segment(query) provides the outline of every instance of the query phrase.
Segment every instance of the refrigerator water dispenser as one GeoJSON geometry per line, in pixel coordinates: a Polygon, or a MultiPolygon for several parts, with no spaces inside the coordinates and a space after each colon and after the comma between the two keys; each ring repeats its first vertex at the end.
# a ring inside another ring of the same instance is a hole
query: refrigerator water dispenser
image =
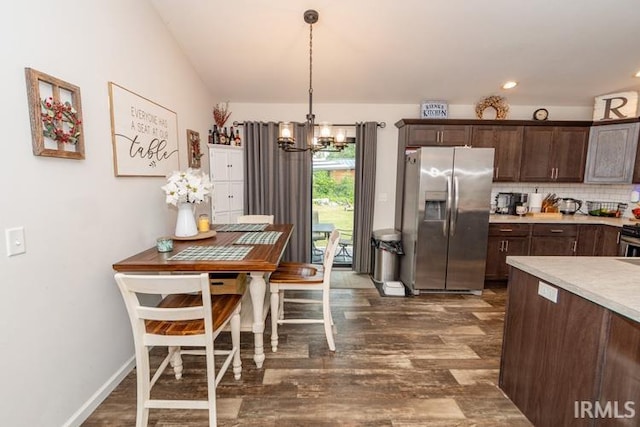
{"type": "Polygon", "coordinates": [[[446,192],[439,192],[429,191],[425,192],[425,196],[424,221],[442,221],[445,219],[446,211],[446,192]]]}

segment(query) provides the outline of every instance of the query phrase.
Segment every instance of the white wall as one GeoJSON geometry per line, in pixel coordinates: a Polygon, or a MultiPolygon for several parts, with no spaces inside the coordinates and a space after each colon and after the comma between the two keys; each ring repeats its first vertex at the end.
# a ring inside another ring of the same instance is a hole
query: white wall
{"type": "MultiPolygon", "coordinates": [[[[367,104],[314,104],[313,109],[317,122],[323,121],[346,124],[363,121],[371,121],[386,122],[386,128],[378,130],[378,144],[376,178],[376,200],[373,229],[394,228],[397,146],[398,131],[394,124],[404,118],[419,118],[419,105],[367,104]]],[[[235,103],[230,105],[230,110],[234,112],[230,120],[241,121],[294,121],[303,122],[308,111],[308,104],[259,104],[235,103]]],[[[592,107],[547,107],[551,120],[591,120],[592,107]]],[[[449,105],[449,119],[475,119],[475,105],[449,105]]],[[[519,120],[530,120],[533,112],[540,106],[511,106],[508,119],[519,120]]],[[[485,117],[491,112],[485,110],[485,117]]]]}
{"type": "Polygon", "coordinates": [[[0,381],[0,426],[59,426],[68,421],[96,391],[134,355],[130,328],[123,303],[113,279],[112,263],[153,245],[157,236],[171,233],[175,214],[164,204],[163,178],[114,178],[107,81],[112,81],[177,112],[181,165],[186,168],[186,128],[197,130],[205,139],[213,100],[147,1],[109,0],[85,1],[60,0],[55,2],[35,0],[26,2],[11,2],[4,5],[0,29],[2,66],[0,76],[3,97],[0,114],[3,120],[0,178],[3,193],[0,211],[0,230],[3,242],[0,246],[0,338],[2,377],[0,381]],[[24,72],[28,66],[81,87],[86,149],[85,161],[33,156],[24,72]],[[5,228],[25,226],[27,253],[7,258],[4,242],[5,228]]]}

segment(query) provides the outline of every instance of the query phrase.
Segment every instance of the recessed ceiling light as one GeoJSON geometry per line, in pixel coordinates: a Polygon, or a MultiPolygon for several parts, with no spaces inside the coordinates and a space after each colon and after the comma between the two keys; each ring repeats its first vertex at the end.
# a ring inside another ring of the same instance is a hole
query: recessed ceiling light
{"type": "Polygon", "coordinates": [[[518,84],[517,82],[513,81],[507,81],[507,82],[503,84],[502,88],[505,89],[510,89],[515,88],[518,84]]]}
{"type": "Polygon", "coordinates": [[[640,77],[640,71],[639,71],[635,73],[635,77],[640,77]]]}

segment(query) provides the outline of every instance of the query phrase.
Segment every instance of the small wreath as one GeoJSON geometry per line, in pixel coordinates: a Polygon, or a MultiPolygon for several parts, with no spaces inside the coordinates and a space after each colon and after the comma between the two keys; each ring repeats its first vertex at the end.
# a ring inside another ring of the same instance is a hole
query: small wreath
{"type": "Polygon", "coordinates": [[[76,109],[68,102],[63,103],[56,101],[50,96],[42,101],[42,109],[41,116],[43,124],[43,135],[59,143],[77,144],[80,134],[80,126],[82,122],[79,118],[76,109]]]}
{"type": "Polygon", "coordinates": [[[509,110],[509,106],[506,102],[506,99],[500,96],[494,96],[485,97],[481,101],[477,103],[475,109],[477,118],[482,119],[484,111],[486,108],[490,107],[496,110],[496,119],[500,120],[502,119],[506,119],[509,110]]]}

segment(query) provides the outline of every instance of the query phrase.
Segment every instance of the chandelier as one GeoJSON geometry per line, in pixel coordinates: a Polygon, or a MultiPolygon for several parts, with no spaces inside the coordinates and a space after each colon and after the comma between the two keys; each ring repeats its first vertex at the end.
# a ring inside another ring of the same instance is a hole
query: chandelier
{"type": "Polygon", "coordinates": [[[345,129],[337,129],[335,135],[332,133],[332,124],[325,122],[321,122],[317,127],[315,123],[315,116],[312,110],[313,93],[312,80],[312,40],[313,42],[312,32],[313,24],[317,22],[319,15],[317,11],[313,10],[308,10],[304,12],[304,20],[309,26],[309,88],[308,92],[309,106],[309,111],[306,117],[305,135],[306,147],[296,147],[294,133],[294,124],[289,122],[283,122],[279,123],[279,127],[278,144],[281,149],[288,152],[295,152],[310,151],[314,153],[320,151],[328,151],[337,152],[341,151],[346,147],[347,141],[345,129]]]}

